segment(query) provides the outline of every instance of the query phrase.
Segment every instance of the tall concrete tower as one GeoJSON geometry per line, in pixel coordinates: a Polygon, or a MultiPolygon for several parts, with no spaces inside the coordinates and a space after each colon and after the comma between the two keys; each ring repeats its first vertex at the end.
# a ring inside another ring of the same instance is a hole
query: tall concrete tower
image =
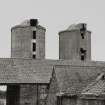
{"type": "Polygon", "coordinates": [[[91,60],[91,32],[87,30],[87,25],[83,23],[79,23],[81,24],[72,25],[66,30],[59,32],[59,59],[63,59],[78,60],[83,60],[81,61],[91,60]]]}
{"type": "Polygon", "coordinates": [[[20,58],[27,58],[40,59],[44,59],[45,57],[45,33],[46,29],[43,27],[39,25],[38,24],[38,20],[36,19],[29,19],[31,20],[27,20],[22,23],[22,24],[15,26],[11,29],[11,57],[20,58]]]}

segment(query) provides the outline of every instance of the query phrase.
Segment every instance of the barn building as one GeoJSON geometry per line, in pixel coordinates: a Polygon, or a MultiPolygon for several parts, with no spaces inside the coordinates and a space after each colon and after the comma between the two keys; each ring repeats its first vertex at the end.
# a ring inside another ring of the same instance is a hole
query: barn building
{"type": "Polygon", "coordinates": [[[38,20],[36,19],[29,19],[16,26],[12,27],[11,32],[11,58],[0,58],[0,85],[6,85],[7,87],[6,100],[6,105],[105,105],[105,62],[99,61],[92,61],[91,58],[91,32],[87,30],[87,24],[83,23],[72,25],[65,30],[59,32],[59,60],[49,60],[45,58],[45,34],[46,30],[43,26],[39,25],[38,20]]]}

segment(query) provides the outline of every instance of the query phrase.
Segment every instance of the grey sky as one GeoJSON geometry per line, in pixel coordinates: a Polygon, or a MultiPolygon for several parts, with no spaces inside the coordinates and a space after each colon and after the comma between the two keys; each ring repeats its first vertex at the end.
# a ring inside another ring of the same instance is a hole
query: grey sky
{"type": "Polygon", "coordinates": [[[105,0],[0,0],[0,37],[1,35],[0,42],[0,57],[10,57],[11,39],[11,32],[10,28],[15,25],[18,24],[19,24],[26,19],[33,18],[38,18],[41,25],[45,26],[47,30],[46,35],[46,57],[52,59],[57,59],[58,57],[58,49],[59,51],[58,44],[58,32],[65,29],[70,25],[75,23],[84,22],[88,24],[88,29],[92,31],[92,59],[97,60],[105,60],[105,51],[104,47],[105,41],[105,31],[104,27],[105,23],[105,11],[104,13],[105,7],[105,0]]]}

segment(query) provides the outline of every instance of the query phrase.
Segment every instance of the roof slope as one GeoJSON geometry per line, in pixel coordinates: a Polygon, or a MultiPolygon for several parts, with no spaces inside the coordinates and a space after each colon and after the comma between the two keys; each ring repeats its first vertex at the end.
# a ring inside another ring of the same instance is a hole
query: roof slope
{"type": "Polygon", "coordinates": [[[61,88],[62,91],[68,90],[67,91],[72,93],[72,92],[76,94],[77,92],[78,90],[79,92],[78,88],[84,85],[86,85],[85,83],[89,82],[95,78],[98,72],[99,74],[100,72],[100,71],[104,70],[105,66],[105,62],[96,62],[92,61],[86,62],[75,61],[65,60],[39,60],[14,58],[0,58],[0,83],[4,84],[9,83],[49,83],[50,79],[52,76],[52,72],[53,66],[55,66],[56,74],[57,72],[57,77],[59,81],[59,83],[58,83],[61,88]],[[64,83],[65,85],[62,84],[64,83]],[[75,85],[75,89],[74,87],[75,85]],[[76,89],[77,91],[75,91],[76,89]],[[56,66],[57,65],[59,66],[56,66]],[[66,81],[68,82],[65,82],[66,81]]]}
{"type": "Polygon", "coordinates": [[[42,65],[41,67],[41,64],[34,64],[28,61],[28,60],[24,62],[15,61],[10,59],[8,61],[8,59],[6,60],[2,59],[4,60],[0,61],[0,82],[1,84],[14,83],[49,83],[51,77],[52,71],[52,66],[50,65],[42,65]],[[20,63],[22,64],[19,64],[20,63]]]}
{"type": "Polygon", "coordinates": [[[103,71],[105,71],[105,67],[104,70],[102,67],[98,67],[92,66],[94,67],[84,66],[68,66],[70,65],[66,66],[60,66],[62,65],[58,66],[60,65],[56,66],[55,65],[55,69],[56,75],[60,90],[62,92],[65,94],[72,95],[77,95],[81,94],[82,90],[86,88],[88,84],[89,84],[95,80],[97,76],[98,75],[103,71]]]}
{"type": "Polygon", "coordinates": [[[105,73],[101,73],[96,79],[96,80],[88,85],[82,92],[83,95],[95,95],[93,96],[105,95],[105,73]]]}

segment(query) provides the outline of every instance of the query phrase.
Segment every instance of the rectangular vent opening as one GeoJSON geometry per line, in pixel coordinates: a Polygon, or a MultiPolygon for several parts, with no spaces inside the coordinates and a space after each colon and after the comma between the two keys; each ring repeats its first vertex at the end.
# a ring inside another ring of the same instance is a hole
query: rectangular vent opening
{"type": "Polygon", "coordinates": [[[32,59],[36,59],[36,55],[34,53],[32,57],[34,58],[32,59]]]}
{"type": "Polygon", "coordinates": [[[36,51],[36,43],[33,43],[33,51],[36,51]]]}
{"type": "Polygon", "coordinates": [[[36,19],[30,19],[30,25],[33,26],[37,26],[38,24],[38,20],[36,19]]]}
{"type": "Polygon", "coordinates": [[[36,31],[33,31],[33,39],[36,39],[36,31]]]}
{"type": "Polygon", "coordinates": [[[86,50],[85,50],[82,48],[80,48],[80,53],[81,59],[83,62],[86,58],[86,50]]]}

